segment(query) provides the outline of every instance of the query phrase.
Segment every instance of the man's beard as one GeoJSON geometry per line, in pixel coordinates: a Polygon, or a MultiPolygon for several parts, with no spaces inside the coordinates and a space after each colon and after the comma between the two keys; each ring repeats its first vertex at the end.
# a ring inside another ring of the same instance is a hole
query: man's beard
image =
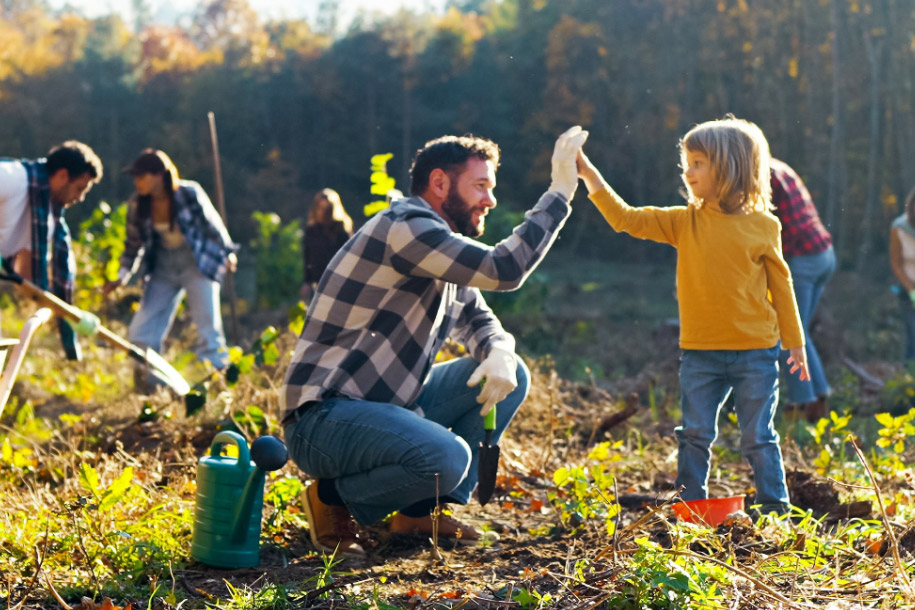
{"type": "Polygon", "coordinates": [[[473,222],[473,214],[477,210],[458,193],[455,184],[451,183],[447,197],[442,206],[443,211],[447,214],[452,223],[455,227],[457,232],[468,237],[476,238],[482,235],[484,230],[484,220],[481,215],[478,225],[473,222]]]}

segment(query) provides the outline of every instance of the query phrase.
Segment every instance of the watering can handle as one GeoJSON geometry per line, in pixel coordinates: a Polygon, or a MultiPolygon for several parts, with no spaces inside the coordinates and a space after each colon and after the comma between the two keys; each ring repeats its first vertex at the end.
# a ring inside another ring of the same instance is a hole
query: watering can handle
{"type": "Polygon", "coordinates": [[[250,467],[250,453],[246,439],[236,432],[228,431],[222,431],[215,436],[211,444],[210,453],[211,456],[218,457],[221,453],[223,446],[231,444],[237,445],[238,450],[238,458],[237,463],[239,468],[242,472],[247,473],[250,467]]]}

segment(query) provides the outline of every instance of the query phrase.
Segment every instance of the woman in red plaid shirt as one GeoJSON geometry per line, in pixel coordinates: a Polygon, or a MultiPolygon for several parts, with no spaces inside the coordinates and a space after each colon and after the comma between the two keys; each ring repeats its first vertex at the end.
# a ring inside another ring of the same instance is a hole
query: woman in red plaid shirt
{"type": "MultiPolygon", "coordinates": [[[[789,410],[803,410],[809,422],[813,423],[828,413],[827,399],[831,392],[820,357],[811,336],[810,326],[821,296],[836,267],[836,261],[830,234],[821,221],[809,192],[800,178],[789,165],[773,157],[770,162],[773,211],[782,223],[781,237],[783,254],[792,274],[795,295],[806,339],[806,347],[811,383],[801,382],[796,376],[788,375],[786,381],[786,391],[789,410]]],[[[780,360],[782,370],[786,370],[788,351],[782,350],[780,360]]]]}

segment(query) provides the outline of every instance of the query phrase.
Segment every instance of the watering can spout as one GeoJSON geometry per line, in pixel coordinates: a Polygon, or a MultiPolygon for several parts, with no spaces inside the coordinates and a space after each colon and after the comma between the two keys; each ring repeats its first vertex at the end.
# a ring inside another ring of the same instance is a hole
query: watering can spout
{"type": "Polygon", "coordinates": [[[231,539],[233,544],[245,544],[247,535],[250,529],[249,525],[251,518],[252,509],[259,490],[262,489],[265,481],[265,472],[257,467],[251,473],[247,480],[239,502],[235,510],[232,525],[232,532],[231,539]]]}
{"type": "Polygon", "coordinates": [[[278,439],[272,436],[263,436],[254,441],[251,447],[250,456],[256,467],[249,475],[234,515],[232,530],[232,539],[233,543],[243,544],[251,530],[248,526],[251,519],[253,505],[264,485],[266,472],[278,470],[284,466],[288,459],[288,451],[285,445],[278,439]]]}

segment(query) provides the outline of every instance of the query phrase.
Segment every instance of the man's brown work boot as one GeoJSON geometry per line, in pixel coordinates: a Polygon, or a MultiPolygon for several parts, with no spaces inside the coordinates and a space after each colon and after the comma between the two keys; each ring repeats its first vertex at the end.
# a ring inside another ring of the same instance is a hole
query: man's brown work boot
{"type": "MultiPolygon", "coordinates": [[[[450,515],[440,514],[438,518],[438,536],[455,539],[462,544],[472,545],[477,543],[481,536],[481,532],[473,526],[462,522],[450,515]]],[[[431,536],[433,532],[433,519],[432,515],[420,517],[412,517],[397,513],[392,518],[390,524],[390,532],[399,534],[422,535],[431,536]]]]}
{"type": "Polygon", "coordinates": [[[345,506],[338,506],[323,504],[318,495],[318,485],[315,481],[308,485],[302,495],[302,501],[309,526],[310,538],[315,548],[326,553],[333,553],[355,557],[365,557],[366,553],[360,544],[355,529],[355,523],[345,506]]]}

